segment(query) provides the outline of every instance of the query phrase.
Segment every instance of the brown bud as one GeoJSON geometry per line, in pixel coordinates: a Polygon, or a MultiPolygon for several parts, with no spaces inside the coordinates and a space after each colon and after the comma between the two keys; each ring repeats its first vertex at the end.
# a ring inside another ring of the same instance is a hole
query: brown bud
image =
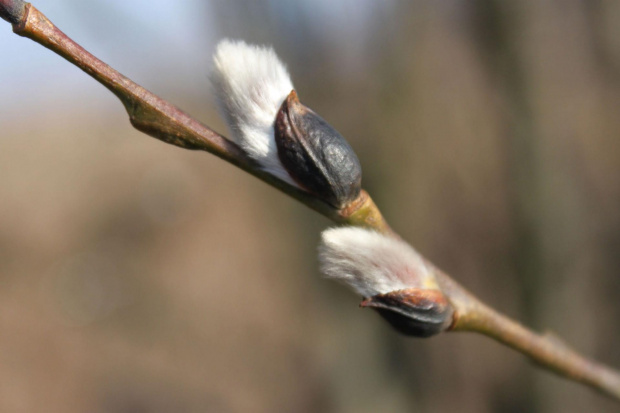
{"type": "Polygon", "coordinates": [[[299,102],[296,92],[293,90],[282,104],[275,120],[275,138],[280,161],[291,177],[299,186],[337,208],[341,208],[358,197],[361,189],[361,167],[358,159],[352,148],[336,130],[317,114],[299,102]]]}
{"type": "Polygon", "coordinates": [[[366,299],[359,305],[363,307],[369,307],[374,309],[397,330],[403,334],[418,337],[429,337],[448,329],[453,319],[453,309],[441,291],[433,289],[426,289],[408,288],[374,296],[366,299]]]}

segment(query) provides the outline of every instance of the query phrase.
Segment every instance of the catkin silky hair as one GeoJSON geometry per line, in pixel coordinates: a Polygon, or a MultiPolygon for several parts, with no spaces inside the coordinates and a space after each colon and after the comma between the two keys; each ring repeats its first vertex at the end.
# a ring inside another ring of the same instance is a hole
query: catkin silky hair
{"type": "Polygon", "coordinates": [[[438,288],[434,275],[427,267],[421,256],[410,246],[403,241],[392,238],[371,230],[353,227],[330,228],[323,232],[319,253],[322,272],[329,278],[342,282],[364,297],[368,297],[408,288],[438,288]]]}
{"type": "Polygon", "coordinates": [[[286,68],[271,48],[249,45],[241,41],[224,40],[217,46],[211,80],[220,108],[231,130],[234,141],[266,171],[286,182],[313,195],[336,208],[342,208],[357,198],[361,190],[361,166],[355,153],[348,143],[329,123],[299,101],[286,68]]]}
{"type": "Polygon", "coordinates": [[[440,289],[433,272],[418,253],[405,242],[374,231],[361,228],[345,227],[324,230],[319,251],[322,272],[329,278],[342,282],[364,297],[361,306],[374,309],[401,333],[419,337],[427,337],[445,331],[453,321],[453,309],[440,289]]]}
{"type": "Polygon", "coordinates": [[[249,45],[242,41],[223,40],[218,44],[214,57],[214,66],[210,79],[221,111],[231,130],[233,140],[266,171],[291,184],[296,185],[279,160],[274,135],[274,121],[282,103],[294,88],[286,67],[278,58],[272,48],[263,46],[249,45]]]}

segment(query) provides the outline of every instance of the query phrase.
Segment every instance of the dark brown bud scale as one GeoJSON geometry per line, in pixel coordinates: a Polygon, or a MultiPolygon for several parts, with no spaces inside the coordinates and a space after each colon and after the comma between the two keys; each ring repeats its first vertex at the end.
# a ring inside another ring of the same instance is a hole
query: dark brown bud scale
{"type": "Polygon", "coordinates": [[[429,337],[444,331],[450,327],[453,317],[453,309],[441,291],[437,290],[410,288],[377,295],[366,299],[359,305],[363,307],[369,307],[374,309],[397,330],[406,335],[418,337],[429,337]]]}
{"type": "Polygon", "coordinates": [[[299,102],[296,92],[292,91],[282,105],[276,117],[274,130],[279,159],[289,174],[299,186],[337,208],[341,208],[357,198],[361,190],[361,167],[358,159],[352,148],[336,130],[317,114],[299,102]]]}

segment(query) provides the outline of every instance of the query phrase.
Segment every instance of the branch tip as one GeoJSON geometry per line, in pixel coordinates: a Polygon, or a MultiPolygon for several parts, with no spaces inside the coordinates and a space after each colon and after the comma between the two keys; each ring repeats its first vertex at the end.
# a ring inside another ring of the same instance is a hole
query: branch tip
{"type": "Polygon", "coordinates": [[[27,3],[22,0],[0,0],[0,17],[14,25],[19,24],[24,18],[26,13],[26,9],[27,3]]]}

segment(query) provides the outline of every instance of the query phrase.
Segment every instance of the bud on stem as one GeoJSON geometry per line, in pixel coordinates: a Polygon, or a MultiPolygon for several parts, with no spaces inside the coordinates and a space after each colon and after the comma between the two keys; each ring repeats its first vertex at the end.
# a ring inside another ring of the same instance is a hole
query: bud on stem
{"type": "Polygon", "coordinates": [[[231,130],[233,139],[264,171],[293,186],[313,195],[320,200],[339,210],[356,200],[361,190],[361,166],[353,150],[342,136],[320,116],[299,102],[288,72],[271,48],[251,45],[238,41],[223,40],[218,46],[214,58],[214,68],[211,79],[221,110],[231,130]]]}
{"type": "Polygon", "coordinates": [[[428,337],[447,330],[452,325],[454,318],[454,309],[438,285],[434,272],[414,249],[403,241],[369,230],[359,228],[346,227],[324,230],[319,255],[323,271],[328,277],[344,282],[365,298],[359,306],[373,308],[394,327],[403,334],[419,337],[428,337]]]}
{"type": "Polygon", "coordinates": [[[330,125],[312,110],[301,104],[294,89],[283,103],[277,115],[275,123],[275,137],[279,158],[286,170],[299,186],[339,209],[356,199],[359,195],[361,190],[361,166],[355,152],[343,137],[330,125]]]}
{"type": "Polygon", "coordinates": [[[410,288],[377,295],[366,299],[359,306],[368,307],[374,309],[397,330],[403,334],[418,337],[429,337],[444,331],[449,328],[453,320],[453,309],[441,291],[435,290],[410,288]]]}

